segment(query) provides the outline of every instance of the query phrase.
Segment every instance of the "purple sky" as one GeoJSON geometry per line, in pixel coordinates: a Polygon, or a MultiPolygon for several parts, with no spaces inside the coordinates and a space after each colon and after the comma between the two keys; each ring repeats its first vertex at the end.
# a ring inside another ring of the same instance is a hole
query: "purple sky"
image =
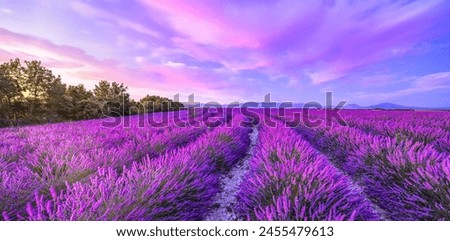
{"type": "Polygon", "coordinates": [[[171,98],[180,92],[182,101],[187,101],[187,95],[195,93],[197,101],[262,101],[265,94],[270,93],[274,101],[324,101],[326,91],[333,91],[334,101],[345,100],[363,105],[390,102],[406,105],[437,107],[450,106],[450,0],[405,1],[380,0],[356,1],[316,1],[256,1],[168,1],[147,0],[131,1],[106,0],[102,1],[17,1],[1,0],[0,5],[0,62],[18,57],[24,60],[38,59],[62,77],[64,82],[71,84],[83,83],[90,89],[101,79],[126,83],[133,98],[139,98],[147,94],[156,94],[171,98]]]}

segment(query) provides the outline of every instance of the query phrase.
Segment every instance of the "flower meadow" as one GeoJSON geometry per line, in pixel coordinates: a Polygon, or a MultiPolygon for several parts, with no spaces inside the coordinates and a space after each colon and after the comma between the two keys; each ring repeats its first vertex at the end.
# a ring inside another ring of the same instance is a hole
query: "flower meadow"
{"type": "MultiPolygon", "coordinates": [[[[214,112],[204,109],[123,117],[0,129],[0,220],[155,220],[204,220],[215,211],[227,180],[237,180],[235,191],[225,193],[235,197],[230,212],[238,220],[450,220],[450,112],[350,110],[340,111],[343,121],[333,120],[330,125],[313,126],[300,120],[306,118],[325,121],[327,110],[257,109],[250,111],[234,108],[214,112]],[[231,178],[232,173],[239,173],[243,178],[231,178]],[[151,116],[152,122],[142,121],[151,116]]],[[[221,221],[220,215],[213,215],[221,221]]]]}

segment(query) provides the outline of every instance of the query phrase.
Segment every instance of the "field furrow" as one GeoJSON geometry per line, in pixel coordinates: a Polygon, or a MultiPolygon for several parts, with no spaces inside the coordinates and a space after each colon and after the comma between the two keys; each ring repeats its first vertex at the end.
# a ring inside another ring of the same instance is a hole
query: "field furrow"
{"type": "Polygon", "coordinates": [[[219,178],[244,156],[249,143],[248,133],[250,129],[238,127],[231,128],[221,127],[215,128],[185,147],[174,150],[155,158],[146,157],[142,162],[135,162],[130,166],[119,172],[110,167],[99,168],[96,174],[90,177],[84,182],[77,182],[68,185],[66,189],[59,192],[51,187],[49,191],[50,195],[35,195],[35,200],[27,204],[26,213],[19,218],[30,220],[201,220],[213,202],[213,198],[219,191],[219,178]]]}
{"type": "Polygon", "coordinates": [[[321,151],[327,154],[332,162],[343,171],[354,179],[357,183],[363,187],[366,194],[374,203],[384,211],[382,215],[391,220],[450,220],[450,194],[449,157],[444,153],[440,153],[424,144],[411,141],[400,141],[395,138],[369,134],[355,128],[335,124],[333,127],[310,128],[303,126],[298,127],[299,132],[310,141],[321,151]]]}
{"type": "Polygon", "coordinates": [[[379,216],[364,196],[359,188],[353,185],[352,181],[331,165],[327,159],[313,148],[293,130],[282,127],[279,122],[279,127],[269,127],[261,124],[257,149],[254,157],[250,162],[250,169],[241,186],[238,195],[238,209],[241,216],[249,220],[378,220],[379,216]]]}
{"type": "Polygon", "coordinates": [[[252,131],[249,135],[251,142],[246,155],[245,158],[238,163],[227,173],[223,174],[220,180],[220,187],[221,191],[216,195],[214,199],[213,208],[210,213],[206,216],[204,220],[215,221],[230,221],[241,220],[235,209],[238,205],[236,196],[239,190],[240,184],[246,180],[243,179],[249,168],[249,162],[253,157],[258,136],[258,128],[253,126],[252,131]]]}
{"type": "MultiPolygon", "coordinates": [[[[184,146],[200,137],[206,131],[206,127],[188,127],[182,128],[178,127],[179,123],[170,123],[170,126],[163,128],[156,128],[149,126],[139,127],[137,117],[130,120],[130,128],[120,126],[112,128],[102,127],[100,121],[96,122],[91,121],[74,123],[67,125],[56,124],[38,128],[34,127],[26,128],[17,134],[16,138],[20,135],[25,141],[18,141],[18,146],[11,146],[0,154],[4,159],[0,164],[0,170],[2,175],[0,191],[3,197],[0,202],[4,216],[15,219],[21,217],[12,217],[10,213],[16,213],[15,216],[25,215],[25,204],[33,200],[35,195],[51,196],[49,189],[53,189],[57,192],[65,189],[67,185],[87,179],[92,175],[98,175],[97,170],[101,168],[109,168],[121,170],[124,166],[130,166],[135,162],[139,162],[145,157],[152,159],[168,151],[184,146]],[[16,159],[6,158],[15,152],[16,159]],[[13,150],[28,150],[19,153],[13,150]]],[[[192,124],[199,123],[202,117],[193,117],[185,119],[192,124]]]]}
{"type": "MultiPolygon", "coordinates": [[[[438,151],[445,152],[450,154],[450,132],[446,130],[448,123],[436,117],[426,118],[417,118],[417,116],[405,116],[406,114],[402,112],[388,115],[385,114],[374,119],[361,117],[361,115],[356,115],[351,112],[344,115],[345,120],[349,126],[354,127],[371,134],[376,135],[380,135],[390,137],[394,137],[400,141],[408,141],[408,140],[420,142],[426,145],[430,145],[438,151]],[[396,121],[401,118],[402,122],[396,121]],[[430,123],[434,119],[435,123],[430,123]],[[393,117],[398,117],[395,119],[391,118],[393,117]]],[[[441,118],[445,118],[444,112],[441,118]]],[[[449,114],[446,118],[450,118],[449,114]]]]}

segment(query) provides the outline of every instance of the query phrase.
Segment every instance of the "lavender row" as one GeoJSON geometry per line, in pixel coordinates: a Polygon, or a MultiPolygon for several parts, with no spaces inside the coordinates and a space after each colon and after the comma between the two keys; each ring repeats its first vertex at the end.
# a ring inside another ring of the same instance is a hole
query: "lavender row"
{"type": "Polygon", "coordinates": [[[122,172],[107,167],[99,169],[96,175],[91,176],[87,181],[68,184],[66,190],[58,191],[50,187],[50,198],[39,194],[35,194],[35,201],[28,203],[26,209],[18,214],[19,219],[36,220],[201,220],[211,204],[214,196],[218,191],[218,184],[220,173],[227,170],[244,155],[249,142],[248,135],[249,129],[237,127],[232,128],[218,127],[201,137],[196,141],[183,148],[177,149],[159,157],[153,158],[146,157],[142,162],[135,162],[129,167],[124,168],[122,172]]]}
{"type": "Polygon", "coordinates": [[[299,128],[300,132],[322,151],[328,154],[333,163],[350,176],[364,188],[366,194],[383,212],[384,217],[393,220],[450,220],[450,161],[449,156],[444,153],[438,152],[428,145],[408,140],[400,140],[394,137],[390,137],[368,134],[358,129],[339,125],[334,125],[333,127],[309,128],[303,126],[299,128]]]}
{"type": "MultiPolygon", "coordinates": [[[[17,136],[24,136],[26,148],[20,149],[20,141],[18,146],[8,148],[6,152],[2,152],[3,156],[17,155],[16,160],[6,159],[0,159],[0,194],[2,198],[0,202],[0,210],[7,214],[23,208],[25,204],[33,199],[33,194],[37,192],[41,194],[50,195],[47,190],[51,187],[57,191],[64,189],[67,183],[73,183],[84,179],[96,172],[99,167],[112,168],[114,169],[126,165],[130,165],[135,161],[140,161],[145,156],[153,158],[168,151],[187,144],[205,132],[206,128],[197,128],[193,127],[183,128],[168,127],[164,129],[148,128],[137,128],[133,129],[121,128],[102,128],[99,122],[88,121],[61,125],[61,124],[19,129],[17,136]],[[19,151],[25,149],[28,151],[19,151]]],[[[2,141],[3,147],[12,142],[2,141]]],[[[11,133],[3,132],[4,136],[11,133]]]]}
{"type": "Polygon", "coordinates": [[[260,129],[256,152],[250,163],[250,169],[241,186],[237,197],[240,204],[238,210],[243,217],[249,220],[378,220],[378,216],[359,188],[354,186],[350,180],[331,165],[327,159],[313,148],[293,130],[279,126],[275,128],[261,125],[260,129]]]}
{"type": "MultiPolygon", "coordinates": [[[[419,113],[414,113],[407,116],[401,112],[396,112],[382,115],[378,114],[374,119],[371,115],[366,115],[369,117],[364,117],[364,113],[352,112],[345,112],[344,117],[349,126],[356,127],[366,132],[378,135],[393,137],[400,140],[412,140],[432,145],[436,150],[448,153],[450,153],[450,131],[446,125],[450,125],[447,121],[434,119],[430,113],[426,113],[428,118],[420,118],[419,113]],[[434,121],[441,124],[431,124],[430,121],[434,121]]],[[[446,113],[436,113],[441,115],[446,113]]]]}
{"type": "MultiPolygon", "coordinates": [[[[20,162],[9,163],[0,167],[2,178],[0,184],[0,191],[2,198],[0,202],[1,210],[7,212],[23,207],[25,202],[32,200],[32,196],[34,192],[44,193],[51,187],[58,191],[65,188],[66,183],[73,183],[84,179],[91,175],[96,173],[96,163],[100,167],[105,167],[114,169],[120,163],[130,165],[135,160],[141,159],[133,159],[129,156],[120,154],[126,154],[140,146],[137,144],[133,146],[129,145],[124,147],[130,149],[112,149],[115,150],[123,150],[123,152],[117,152],[116,155],[105,155],[105,153],[112,153],[110,149],[105,152],[100,150],[96,155],[100,159],[92,159],[86,156],[75,156],[68,160],[54,158],[50,159],[46,158],[40,162],[30,162],[25,164],[20,162]]],[[[155,157],[164,152],[175,148],[194,139],[201,134],[204,130],[196,128],[184,129],[180,128],[164,135],[158,135],[145,145],[149,148],[147,156],[155,157]]]]}

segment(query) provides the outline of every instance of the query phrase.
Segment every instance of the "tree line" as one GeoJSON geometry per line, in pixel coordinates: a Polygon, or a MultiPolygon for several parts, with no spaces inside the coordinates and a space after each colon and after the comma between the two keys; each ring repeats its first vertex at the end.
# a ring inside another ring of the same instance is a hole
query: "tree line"
{"type": "Polygon", "coordinates": [[[148,95],[138,101],[131,99],[127,91],[128,87],[118,83],[101,80],[92,91],[86,89],[83,84],[73,86],[62,83],[60,76],[55,76],[52,71],[42,66],[41,61],[24,61],[23,65],[19,59],[15,59],[0,65],[0,127],[9,126],[17,126],[31,124],[39,124],[53,122],[71,121],[98,118],[109,116],[119,116],[155,112],[178,110],[183,107],[182,103],[173,101],[167,98],[154,95],[148,95]]]}

